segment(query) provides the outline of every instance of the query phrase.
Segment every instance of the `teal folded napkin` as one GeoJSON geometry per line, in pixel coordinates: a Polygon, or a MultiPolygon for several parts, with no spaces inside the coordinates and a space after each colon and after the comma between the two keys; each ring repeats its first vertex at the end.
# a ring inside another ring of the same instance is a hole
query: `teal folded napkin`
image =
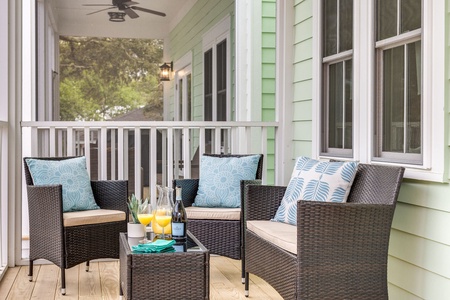
{"type": "Polygon", "coordinates": [[[133,253],[160,253],[175,252],[175,249],[171,246],[175,244],[175,240],[161,240],[159,239],[155,241],[145,244],[140,244],[132,246],[132,249],[133,253]]]}

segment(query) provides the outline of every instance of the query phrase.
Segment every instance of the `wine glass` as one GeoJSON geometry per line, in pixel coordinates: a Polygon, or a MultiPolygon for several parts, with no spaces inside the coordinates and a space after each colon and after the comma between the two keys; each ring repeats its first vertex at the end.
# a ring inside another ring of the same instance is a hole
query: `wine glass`
{"type": "Polygon", "coordinates": [[[151,241],[147,239],[147,235],[146,228],[154,218],[154,211],[151,204],[149,203],[147,204],[145,203],[139,207],[139,211],[137,215],[139,221],[144,227],[144,237],[143,239],[139,241],[139,243],[144,244],[148,243],[151,241]]]}
{"type": "Polygon", "coordinates": [[[155,215],[155,220],[158,225],[161,226],[162,230],[162,234],[160,236],[161,239],[165,239],[166,237],[164,230],[167,225],[171,222],[172,214],[172,210],[167,208],[168,207],[158,207],[158,208],[155,215]]]}

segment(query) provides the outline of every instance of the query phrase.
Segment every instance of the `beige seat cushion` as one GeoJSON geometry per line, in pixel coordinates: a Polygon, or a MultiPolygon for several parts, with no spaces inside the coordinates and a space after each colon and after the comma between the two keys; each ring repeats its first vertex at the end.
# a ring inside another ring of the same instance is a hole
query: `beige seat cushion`
{"type": "Polygon", "coordinates": [[[265,240],[274,244],[283,249],[296,255],[297,253],[297,227],[289,224],[279,222],[267,221],[256,221],[247,221],[247,229],[251,231],[258,236],[265,240]]]}
{"type": "Polygon", "coordinates": [[[104,223],[122,221],[126,219],[126,215],[125,212],[117,210],[98,209],[96,210],[89,210],[83,211],[69,212],[63,213],[63,221],[64,227],[76,226],[83,225],[104,223]]]}
{"type": "Polygon", "coordinates": [[[185,207],[188,219],[206,219],[227,220],[240,220],[240,208],[217,208],[199,207],[195,207],[191,206],[191,207],[185,207]]]}

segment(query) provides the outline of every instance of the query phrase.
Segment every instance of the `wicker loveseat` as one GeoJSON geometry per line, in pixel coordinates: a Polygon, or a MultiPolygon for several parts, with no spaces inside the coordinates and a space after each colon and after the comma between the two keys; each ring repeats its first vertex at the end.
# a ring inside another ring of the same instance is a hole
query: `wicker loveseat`
{"type": "MultiPolygon", "coordinates": [[[[128,216],[127,211],[128,182],[123,180],[117,181],[91,181],[92,192],[96,203],[100,209],[63,213],[62,185],[35,185],[29,168],[24,157],[25,178],[27,186],[30,235],[29,274],[31,282],[33,278],[33,261],[37,259],[46,259],[60,267],[61,271],[61,293],[65,295],[65,270],[86,261],[86,271],[88,271],[90,260],[102,258],[119,258],[119,232],[126,232],[128,216]]],[[[71,157],[50,158],[36,157],[31,159],[48,161],[49,160],[58,161],[73,158],[71,157]]]]}
{"type": "MultiPolygon", "coordinates": [[[[263,155],[260,155],[259,161],[256,172],[256,180],[243,180],[240,182],[241,198],[241,208],[223,209],[218,214],[228,216],[225,218],[214,218],[203,219],[193,215],[194,213],[198,215],[193,205],[199,186],[199,179],[182,179],[174,180],[173,184],[174,188],[179,185],[182,189],[182,199],[188,215],[188,223],[187,227],[210,252],[214,254],[225,256],[238,260],[242,258],[242,251],[243,235],[242,220],[243,214],[242,207],[244,187],[249,184],[261,184],[263,161],[263,155]]],[[[230,157],[242,157],[251,155],[231,154],[203,154],[207,156],[223,158],[230,157]]],[[[205,213],[209,215],[214,215],[218,209],[203,208],[199,208],[201,214],[205,213]]],[[[244,278],[244,272],[241,277],[244,278]]]]}
{"type": "Polygon", "coordinates": [[[275,236],[278,232],[285,241],[291,240],[290,248],[276,245],[261,233],[250,229],[252,222],[273,219],[287,187],[275,186],[263,186],[251,185],[246,187],[245,206],[245,251],[246,295],[249,291],[249,272],[262,278],[274,287],[284,299],[387,299],[387,262],[389,238],[394,211],[404,171],[403,167],[396,167],[359,164],[355,178],[346,203],[335,203],[298,200],[297,209],[297,226],[276,222],[271,226],[289,226],[286,231],[280,227],[273,227],[275,236]],[[290,236],[285,236],[290,229],[290,236]]]}

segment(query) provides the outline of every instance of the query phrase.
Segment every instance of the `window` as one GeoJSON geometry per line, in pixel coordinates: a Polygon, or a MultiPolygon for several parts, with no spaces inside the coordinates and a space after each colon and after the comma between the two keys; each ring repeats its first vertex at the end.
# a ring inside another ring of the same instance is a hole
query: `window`
{"type": "Polygon", "coordinates": [[[422,100],[421,89],[422,84],[421,73],[422,66],[421,19],[421,0],[377,0],[376,15],[376,49],[377,73],[376,118],[374,160],[416,164],[422,164],[422,100]]]}
{"type": "MultiPolygon", "coordinates": [[[[230,17],[226,17],[210,29],[203,37],[203,55],[204,95],[203,116],[205,121],[228,121],[231,119],[230,88],[230,25],[230,17]]],[[[221,153],[228,153],[229,149],[229,130],[223,129],[220,132],[220,145],[214,145],[216,131],[209,129],[205,131],[205,140],[210,150],[220,148],[221,153]]]]}
{"type": "Polygon", "coordinates": [[[227,75],[227,41],[225,38],[212,48],[208,49],[204,54],[204,121],[224,121],[228,120],[228,106],[227,75]],[[213,63],[215,56],[215,64],[213,63]]]}
{"type": "Polygon", "coordinates": [[[322,154],[351,157],[352,156],[353,128],[353,93],[352,89],[353,83],[353,0],[339,0],[329,1],[327,0],[323,2],[323,35],[323,59],[322,57],[323,87],[322,120],[322,141],[321,150],[322,154]]]}
{"type": "Polygon", "coordinates": [[[446,98],[446,54],[445,17],[445,2],[413,0],[376,0],[368,1],[324,0],[313,3],[314,21],[314,35],[322,38],[313,40],[313,51],[320,50],[321,56],[313,55],[314,74],[321,74],[314,81],[313,97],[315,106],[314,136],[313,151],[318,157],[351,159],[366,163],[389,164],[399,164],[406,167],[405,177],[409,178],[442,182],[447,180],[444,163],[446,151],[445,126],[446,114],[444,110],[446,98]]]}

